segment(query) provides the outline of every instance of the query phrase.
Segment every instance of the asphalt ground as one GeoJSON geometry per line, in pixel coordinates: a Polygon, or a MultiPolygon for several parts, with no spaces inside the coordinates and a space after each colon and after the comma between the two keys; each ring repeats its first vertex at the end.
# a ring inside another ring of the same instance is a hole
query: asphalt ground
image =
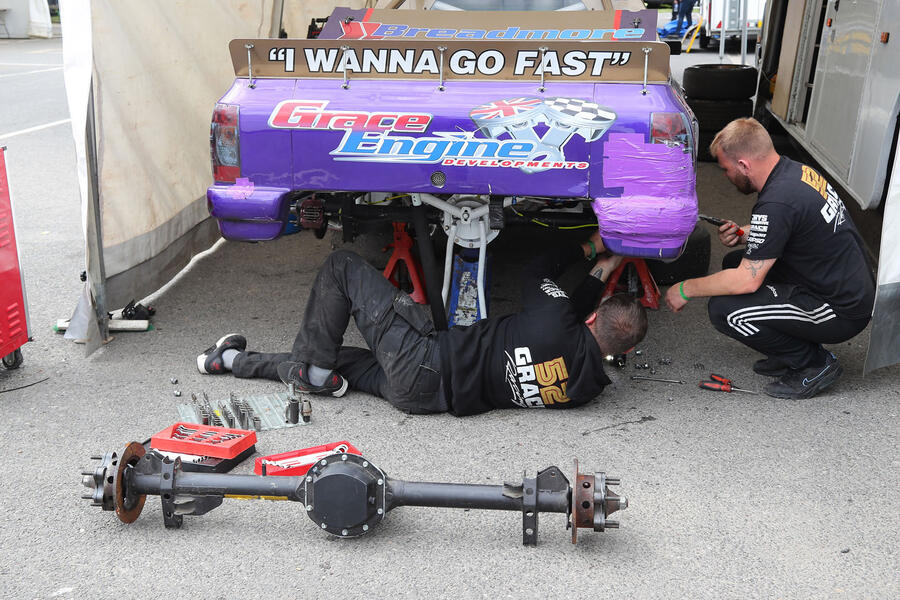
{"type": "MultiPolygon", "coordinates": [[[[258,453],[268,454],[348,439],[391,477],[408,480],[498,484],[555,464],[572,480],[574,457],[585,469],[619,477],[632,506],[616,516],[622,528],[601,533],[582,532],[573,546],[562,515],[541,515],[539,546],[523,547],[518,513],[403,507],[391,513],[370,535],[346,541],[328,537],[292,502],[230,501],[203,517],[186,517],[182,530],[164,530],[159,500],[150,496],[140,519],[128,526],[83,500],[79,471],[96,451],[121,450],[128,441],[145,439],[177,420],[176,404],[193,393],[207,392],[212,399],[279,391],[278,383],[199,375],[195,355],[229,330],[246,334],[254,350],[289,348],[316,268],[338,242],[299,235],[260,245],[226,243],[201,260],[156,300],[155,331],[121,334],[91,357],[50,329],[56,320],[70,315],[80,294],[84,254],[71,131],[67,123],[21,132],[68,118],[62,76],[61,63],[61,41],[57,40],[0,40],[0,145],[6,145],[34,340],[23,348],[25,363],[16,371],[0,370],[0,454],[4,463],[4,491],[0,496],[0,596],[7,598],[207,598],[578,597],[665,598],[890,598],[900,591],[898,560],[898,366],[862,376],[868,332],[834,348],[845,368],[844,378],[828,393],[806,402],[700,391],[695,384],[712,372],[726,374],[744,388],[759,389],[768,381],[750,370],[757,354],[712,331],[703,301],[692,301],[681,314],[653,311],[642,357],[660,376],[686,380],[686,385],[632,382],[634,357],[624,370],[610,369],[613,384],[592,404],[574,411],[500,411],[469,418],[404,415],[380,399],[354,392],[341,399],[315,399],[311,425],[259,434],[258,453]]],[[[547,242],[547,233],[529,229],[500,237],[492,246],[495,257],[492,311],[500,313],[516,309],[518,265],[547,242]]],[[[699,164],[698,189],[702,211],[746,222],[753,199],[738,195],[713,164],[699,164]]],[[[372,236],[353,245],[382,265],[381,239],[372,236]]],[[[690,62],[717,62],[713,52],[673,58],[676,75],[690,62]]],[[[725,251],[714,243],[713,266],[725,251]]],[[[349,332],[348,343],[361,343],[358,333],[349,332]]],[[[249,461],[235,471],[250,472],[249,461]]]]}

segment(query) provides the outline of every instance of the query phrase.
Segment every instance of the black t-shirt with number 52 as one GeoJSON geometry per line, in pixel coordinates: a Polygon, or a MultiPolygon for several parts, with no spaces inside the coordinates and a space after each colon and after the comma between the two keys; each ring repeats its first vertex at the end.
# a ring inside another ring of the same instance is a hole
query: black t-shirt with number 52
{"type": "MultiPolygon", "coordinates": [[[[484,319],[468,327],[455,327],[438,335],[442,367],[444,393],[450,405],[450,412],[458,416],[477,414],[496,408],[569,408],[585,404],[597,396],[610,381],[603,371],[603,353],[583,320],[589,309],[572,300],[553,280],[567,266],[583,258],[581,247],[574,244],[543,252],[523,269],[522,294],[523,309],[520,313],[484,319]]],[[[581,297],[582,285],[572,299],[581,297]]]]}
{"type": "Polygon", "coordinates": [[[831,185],[814,169],[782,156],[760,192],[753,210],[744,257],[751,260],[778,259],[768,275],[774,282],[798,284],[829,303],[840,316],[851,319],[871,317],[875,293],[875,281],[862,240],[843,203],[831,185]]]}

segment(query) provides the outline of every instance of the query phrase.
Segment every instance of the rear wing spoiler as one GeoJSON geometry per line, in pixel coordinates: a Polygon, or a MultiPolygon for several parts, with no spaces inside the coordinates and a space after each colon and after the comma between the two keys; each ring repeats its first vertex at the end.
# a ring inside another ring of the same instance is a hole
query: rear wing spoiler
{"type": "Polygon", "coordinates": [[[533,40],[511,41],[440,39],[412,40],[365,40],[234,39],[229,46],[236,77],[261,78],[340,79],[346,84],[354,79],[387,79],[432,80],[442,86],[445,81],[476,80],[504,81],[566,82],[570,81],[664,83],[668,81],[670,48],[666,43],[655,41],[563,41],[533,40]]]}

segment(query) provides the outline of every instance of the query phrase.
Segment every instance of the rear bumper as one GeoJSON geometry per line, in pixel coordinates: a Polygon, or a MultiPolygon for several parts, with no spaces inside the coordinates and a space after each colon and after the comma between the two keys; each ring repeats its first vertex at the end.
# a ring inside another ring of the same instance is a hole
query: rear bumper
{"type": "Polygon", "coordinates": [[[618,254],[643,258],[674,259],[679,256],[688,237],[696,225],[698,211],[693,155],[681,148],[645,142],[642,134],[616,134],[610,135],[604,147],[604,161],[603,184],[606,189],[621,190],[621,195],[594,198],[592,206],[598,220],[600,234],[607,248],[618,254]]]}
{"type": "Polygon", "coordinates": [[[216,219],[221,233],[224,238],[237,241],[261,241],[274,239],[280,236],[288,223],[289,207],[286,196],[290,190],[285,188],[256,186],[247,179],[240,179],[234,184],[216,184],[207,189],[208,208],[210,215],[216,219]]]}
{"type": "Polygon", "coordinates": [[[633,196],[626,198],[599,198],[594,201],[593,207],[601,225],[601,236],[605,246],[614,253],[634,257],[669,260],[678,258],[697,221],[697,198],[692,194],[683,196],[652,197],[648,196],[633,196]]]}

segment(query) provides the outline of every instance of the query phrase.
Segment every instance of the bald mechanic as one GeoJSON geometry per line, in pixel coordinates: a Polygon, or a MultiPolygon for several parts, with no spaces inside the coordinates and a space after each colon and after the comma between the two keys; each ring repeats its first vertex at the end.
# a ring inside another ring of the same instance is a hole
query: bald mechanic
{"type": "Polygon", "coordinates": [[[837,382],[843,371],[837,357],[822,346],[846,341],[862,331],[871,319],[876,285],[863,243],[843,203],[831,185],[815,170],[776,153],[768,133],[754,118],[734,120],[715,136],[710,148],[729,181],[743,194],[759,193],[748,225],[743,226],[744,236],[738,236],[736,223],[728,222],[719,228],[720,241],[730,248],[743,243],[746,248],[726,255],[722,271],[705,277],[686,280],[668,289],[665,302],[677,313],[692,299],[709,296],[708,311],[714,328],[767,356],[752,365],[756,373],[779,378],[765,386],[766,394],[778,398],[810,398],[837,382]]]}
{"type": "Polygon", "coordinates": [[[235,334],[225,336],[196,358],[199,372],[213,374],[231,371],[238,377],[260,377],[292,383],[302,392],[340,397],[351,387],[386,399],[403,412],[419,414],[449,412],[460,417],[500,408],[525,407],[567,408],[582,405],[594,399],[610,382],[603,370],[604,356],[628,351],[645,336],[647,321],[643,307],[630,296],[614,296],[596,307],[603,284],[622,258],[606,254],[597,233],[589,241],[548,252],[523,270],[523,309],[520,313],[481,320],[474,325],[436,332],[427,313],[361,257],[349,251],[335,251],[324,261],[311,290],[303,320],[291,353],[266,354],[247,351],[245,337],[235,334]],[[553,281],[567,265],[586,258],[596,261],[591,274],[571,298],[553,281]],[[352,316],[369,349],[342,346],[344,333],[352,316]]]}

